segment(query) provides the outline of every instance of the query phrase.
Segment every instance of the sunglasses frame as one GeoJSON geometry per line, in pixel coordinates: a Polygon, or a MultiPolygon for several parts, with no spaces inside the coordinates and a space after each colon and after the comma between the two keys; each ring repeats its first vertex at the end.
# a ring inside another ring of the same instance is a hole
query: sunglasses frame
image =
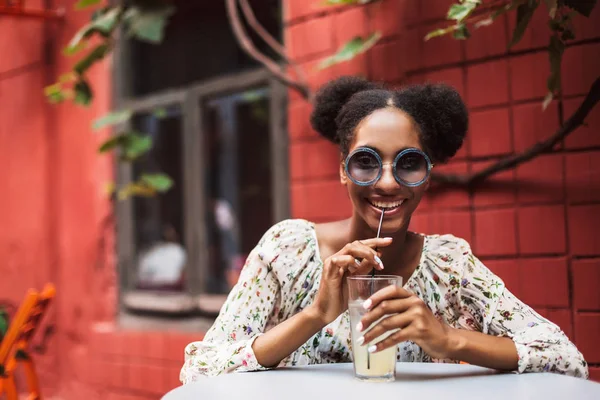
{"type": "MultiPolygon", "coordinates": [[[[398,153],[392,164],[393,170],[393,175],[398,184],[410,187],[417,187],[423,184],[429,177],[433,165],[426,153],[419,149],[415,148],[407,148],[398,153]],[[423,179],[415,183],[408,183],[397,176],[397,163],[400,159],[400,158],[409,153],[417,153],[425,158],[427,165],[427,170],[423,179]]],[[[356,149],[346,157],[344,167],[346,175],[354,184],[361,186],[368,186],[373,185],[379,181],[383,173],[383,161],[378,153],[370,147],[361,147],[356,149]],[[379,165],[379,170],[377,175],[373,180],[366,182],[362,182],[355,180],[349,172],[348,168],[350,159],[359,152],[367,152],[375,157],[379,165]]]]}

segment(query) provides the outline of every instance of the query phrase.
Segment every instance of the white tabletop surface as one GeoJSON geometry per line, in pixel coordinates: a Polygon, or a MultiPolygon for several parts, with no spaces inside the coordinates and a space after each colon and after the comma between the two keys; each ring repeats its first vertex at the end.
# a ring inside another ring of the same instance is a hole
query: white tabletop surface
{"type": "Polygon", "coordinates": [[[236,399],[251,400],[255,399],[268,400],[315,400],[319,399],[338,400],[365,399],[369,400],[386,399],[413,399],[417,400],[434,399],[518,400],[522,399],[543,400],[554,399],[579,400],[600,400],[600,384],[582,379],[547,373],[530,373],[526,374],[500,373],[484,368],[470,365],[419,363],[397,363],[396,381],[385,383],[363,382],[354,378],[352,363],[328,364],[289,368],[283,368],[267,371],[224,374],[179,387],[166,394],[162,400],[223,400],[236,399]]]}

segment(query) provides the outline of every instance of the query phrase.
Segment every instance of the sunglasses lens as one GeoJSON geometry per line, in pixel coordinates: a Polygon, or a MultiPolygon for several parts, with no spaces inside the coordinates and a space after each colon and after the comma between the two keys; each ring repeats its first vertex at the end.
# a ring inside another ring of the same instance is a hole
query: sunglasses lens
{"type": "Polygon", "coordinates": [[[422,181],[426,176],[428,172],[428,164],[426,158],[421,153],[415,152],[407,152],[398,159],[396,166],[396,174],[399,179],[409,184],[414,184],[422,181]]]}
{"type": "Polygon", "coordinates": [[[374,155],[367,151],[360,151],[353,154],[349,159],[347,168],[349,176],[355,181],[361,183],[369,183],[376,179],[379,173],[381,166],[378,160],[374,155]]]}

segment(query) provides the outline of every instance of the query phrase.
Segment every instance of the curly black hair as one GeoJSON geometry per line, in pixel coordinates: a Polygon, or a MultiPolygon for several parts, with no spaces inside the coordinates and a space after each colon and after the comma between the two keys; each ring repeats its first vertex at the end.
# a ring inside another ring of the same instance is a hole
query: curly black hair
{"type": "Polygon", "coordinates": [[[315,105],[311,115],[311,124],[316,131],[329,140],[339,145],[343,155],[347,155],[356,128],[363,119],[378,109],[389,107],[395,107],[410,115],[418,127],[422,146],[433,162],[444,163],[455,155],[462,145],[468,128],[468,113],[465,104],[455,89],[445,84],[426,84],[410,85],[397,90],[390,90],[383,86],[360,77],[344,76],[331,81],[320,88],[315,99],[315,105]]]}

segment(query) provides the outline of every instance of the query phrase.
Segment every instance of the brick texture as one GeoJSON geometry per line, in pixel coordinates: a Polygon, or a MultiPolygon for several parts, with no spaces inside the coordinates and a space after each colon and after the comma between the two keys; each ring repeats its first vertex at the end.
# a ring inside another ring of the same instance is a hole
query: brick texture
{"type": "Polygon", "coordinates": [[[508,90],[508,63],[506,59],[496,61],[492,61],[471,65],[467,70],[467,102],[470,107],[478,107],[502,104],[508,102],[509,97],[508,90]]]}
{"type": "MultiPolygon", "coordinates": [[[[114,208],[101,189],[112,177],[112,160],[97,157],[99,137],[89,132],[90,121],[110,109],[111,68],[106,63],[89,73],[97,98],[88,110],[76,110],[67,104],[52,108],[44,101],[42,91],[58,71],[67,71],[72,61],[61,54],[75,28],[89,22],[90,15],[67,7],[62,29],[46,29],[43,20],[3,17],[0,29],[0,158],[7,167],[0,169],[0,178],[5,194],[0,200],[0,256],[0,292],[3,298],[18,302],[27,288],[55,280],[61,297],[49,319],[55,328],[48,350],[39,363],[45,397],[66,399],[153,400],[178,386],[185,345],[202,338],[204,333],[179,330],[123,330],[115,316],[119,314],[113,231],[103,224],[114,208]],[[103,262],[98,246],[106,247],[110,260],[103,262]]],[[[334,77],[344,74],[362,75],[398,86],[408,82],[448,82],[462,95],[470,111],[471,123],[465,146],[447,166],[436,165],[436,171],[464,174],[479,170],[503,157],[513,155],[548,137],[575,111],[600,71],[600,5],[588,20],[575,15],[576,40],[568,44],[562,64],[562,95],[545,112],[540,109],[550,68],[546,51],[548,31],[543,12],[537,12],[519,44],[507,51],[514,24],[514,12],[479,30],[466,42],[446,37],[423,41],[426,33],[443,25],[451,0],[381,0],[365,6],[325,6],[321,0],[283,0],[282,5],[286,52],[303,67],[313,90],[334,77]],[[317,65],[351,37],[381,30],[384,40],[356,59],[322,71],[317,65]]],[[[556,153],[545,155],[469,189],[431,186],[411,223],[411,229],[426,233],[451,233],[468,241],[484,264],[503,279],[508,289],[558,326],[575,342],[590,364],[591,379],[600,381],[600,293],[597,288],[600,275],[600,109],[597,105],[582,125],[554,149],[556,153]]],[[[311,106],[290,89],[287,106],[292,216],[321,222],[347,218],[353,209],[338,176],[339,156],[336,148],[318,137],[309,124],[311,106]]],[[[36,9],[44,3],[36,0],[26,3],[36,9]]]]}
{"type": "Polygon", "coordinates": [[[566,250],[565,214],[564,205],[549,205],[547,206],[541,206],[521,207],[518,212],[518,229],[520,248],[521,254],[563,254],[566,250]]]}

